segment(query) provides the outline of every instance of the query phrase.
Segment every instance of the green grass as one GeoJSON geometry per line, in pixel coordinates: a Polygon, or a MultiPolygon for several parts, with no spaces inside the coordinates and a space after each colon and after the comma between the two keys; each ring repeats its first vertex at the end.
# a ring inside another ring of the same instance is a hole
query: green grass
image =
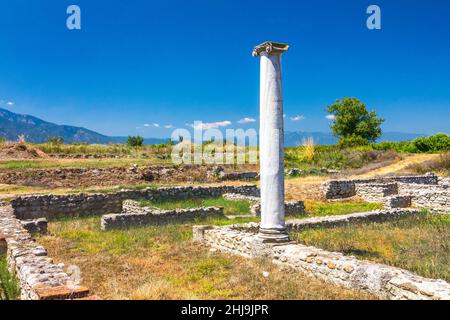
{"type": "Polygon", "coordinates": [[[450,215],[443,215],[424,213],[418,216],[404,218],[394,222],[374,223],[355,226],[348,226],[336,228],[322,228],[292,233],[292,238],[302,243],[322,248],[331,251],[336,251],[361,258],[410,270],[425,277],[443,279],[450,282],[450,215]]]}
{"type": "Polygon", "coordinates": [[[48,154],[101,154],[124,155],[130,155],[135,152],[140,150],[144,150],[144,147],[138,148],[128,146],[124,144],[105,145],[91,144],[61,144],[44,143],[33,145],[48,154]]]}
{"type": "Polygon", "coordinates": [[[118,167],[123,166],[128,166],[132,164],[145,165],[161,164],[168,163],[167,161],[148,159],[133,159],[127,158],[125,159],[82,159],[70,160],[50,159],[28,160],[18,160],[0,161],[0,170],[13,170],[36,169],[61,168],[92,168],[114,166],[118,167]]]}
{"type": "Polygon", "coordinates": [[[38,236],[38,241],[48,249],[49,255],[57,262],[63,262],[67,265],[77,265],[81,270],[82,283],[103,299],[374,299],[370,295],[336,286],[296,273],[282,271],[270,261],[249,259],[212,251],[208,248],[192,242],[192,226],[196,224],[208,224],[221,225],[239,222],[247,222],[253,219],[244,219],[228,220],[224,218],[212,218],[185,224],[152,226],[107,232],[100,231],[100,219],[95,217],[76,219],[62,219],[49,222],[49,235],[38,236]],[[269,277],[263,276],[263,272],[267,272],[269,277]]]}
{"type": "Polygon", "coordinates": [[[7,263],[5,255],[0,255],[0,300],[15,300],[19,298],[20,291],[18,285],[17,279],[10,273],[7,267],[7,263]]]}
{"type": "MultiPolygon", "coordinates": [[[[224,211],[225,215],[250,215],[250,206],[249,202],[245,200],[233,201],[227,200],[221,197],[216,198],[205,198],[180,200],[160,201],[140,200],[140,206],[150,206],[165,210],[173,210],[171,209],[181,208],[185,209],[209,206],[224,207],[224,211]]],[[[305,204],[305,208],[308,215],[295,217],[296,218],[302,218],[316,216],[341,215],[383,209],[383,205],[378,203],[355,202],[333,203],[306,201],[305,204]]]]}
{"type": "Polygon", "coordinates": [[[379,162],[394,161],[400,158],[397,152],[390,150],[375,150],[370,146],[365,146],[349,148],[344,148],[337,146],[332,145],[328,146],[316,146],[313,160],[306,156],[306,147],[302,146],[296,147],[290,147],[285,149],[285,160],[287,168],[295,167],[299,168],[312,175],[319,175],[323,174],[320,169],[337,169],[339,170],[360,168],[370,163],[379,162]]]}
{"type": "Polygon", "coordinates": [[[197,224],[216,225],[227,225],[237,223],[243,223],[257,221],[254,217],[233,219],[221,218],[215,218],[197,219],[188,224],[169,224],[154,226],[137,227],[123,230],[115,230],[106,232],[100,231],[100,217],[87,217],[74,219],[68,218],[60,218],[52,221],[52,232],[57,234],[61,237],[70,241],[76,246],[79,251],[91,254],[95,254],[103,252],[114,255],[118,255],[123,254],[130,250],[144,251],[149,250],[165,250],[166,246],[162,243],[178,243],[192,239],[192,226],[197,224]]]}
{"type": "Polygon", "coordinates": [[[383,205],[379,203],[353,202],[349,202],[339,203],[341,202],[332,203],[305,201],[305,208],[307,213],[311,216],[323,216],[342,215],[360,212],[364,212],[369,211],[383,209],[383,205]]]}
{"type": "Polygon", "coordinates": [[[181,200],[159,201],[154,201],[144,200],[140,201],[141,206],[150,206],[165,210],[170,210],[179,208],[181,209],[185,209],[203,207],[224,207],[224,215],[250,215],[250,206],[249,202],[245,200],[233,201],[227,200],[221,197],[216,198],[209,198],[187,199],[181,200]]]}

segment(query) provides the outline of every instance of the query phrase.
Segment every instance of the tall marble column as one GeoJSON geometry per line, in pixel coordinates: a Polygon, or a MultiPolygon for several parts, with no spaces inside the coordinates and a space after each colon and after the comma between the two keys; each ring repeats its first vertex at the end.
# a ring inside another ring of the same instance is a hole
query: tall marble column
{"type": "Polygon", "coordinates": [[[261,222],[259,234],[262,239],[267,242],[284,242],[289,240],[285,225],[284,188],[284,137],[283,104],[281,70],[281,55],[288,50],[289,46],[286,44],[271,42],[266,42],[255,47],[253,51],[253,56],[260,56],[260,172],[261,194],[261,222]]]}

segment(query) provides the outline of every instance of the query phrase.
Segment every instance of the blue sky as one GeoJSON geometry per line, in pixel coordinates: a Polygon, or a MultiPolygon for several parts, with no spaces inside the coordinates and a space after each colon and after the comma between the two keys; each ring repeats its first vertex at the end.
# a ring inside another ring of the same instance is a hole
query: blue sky
{"type": "Polygon", "coordinates": [[[49,0],[32,1],[18,0],[10,1],[0,0],[0,105],[14,112],[31,114],[56,123],[82,126],[110,135],[142,134],[146,137],[168,137],[172,131],[164,126],[184,127],[198,119],[208,123],[220,122],[233,127],[257,127],[257,123],[238,124],[238,120],[245,118],[257,119],[259,110],[259,60],[251,56],[252,47],[266,40],[290,43],[292,49],[283,56],[283,71],[286,123],[286,130],[329,131],[329,124],[324,109],[337,98],[356,96],[385,118],[384,130],[421,133],[450,132],[450,2],[446,0],[383,1],[345,0],[284,1],[188,0],[141,1],[49,0]],[[80,5],[82,15],[82,30],[69,31],[66,27],[66,8],[72,4],[80,5]],[[371,4],[379,5],[382,13],[382,30],[367,30],[366,25],[366,8],[371,4]]]}

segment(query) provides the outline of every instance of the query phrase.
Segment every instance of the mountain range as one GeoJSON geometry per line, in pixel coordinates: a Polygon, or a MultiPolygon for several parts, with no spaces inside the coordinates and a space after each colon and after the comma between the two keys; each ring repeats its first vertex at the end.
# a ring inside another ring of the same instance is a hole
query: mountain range
{"type": "MultiPolygon", "coordinates": [[[[125,143],[128,137],[117,137],[107,136],[91,130],[81,127],[65,125],[59,125],[42,120],[33,116],[14,113],[5,109],[0,108],[0,137],[12,141],[18,140],[18,135],[24,135],[26,141],[34,143],[40,143],[47,142],[49,137],[62,137],[65,143],[79,143],[98,144],[121,143],[125,143]]],[[[149,138],[144,141],[147,144],[157,144],[166,142],[168,139],[149,138]]]]}
{"type": "MultiPolygon", "coordinates": [[[[99,144],[122,143],[126,142],[127,137],[113,136],[107,136],[91,130],[81,127],[54,124],[32,116],[19,114],[0,108],[0,138],[4,138],[11,141],[16,141],[19,135],[24,135],[27,142],[42,143],[47,141],[49,137],[62,137],[65,143],[78,143],[99,144]]],[[[321,132],[305,132],[297,131],[295,132],[285,132],[285,146],[296,146],[302,143],[304,139],[312,137],[317,145],[335,144],[338,140],[331,133],[321,132]]],[[[407,141],[424,135],[412,133],[390,132],[384,132],[380,141],[407,141]]],[[[166,142],[168,139],[154,138],[145,138],[144,144],[158,144],[166,142]]]]}

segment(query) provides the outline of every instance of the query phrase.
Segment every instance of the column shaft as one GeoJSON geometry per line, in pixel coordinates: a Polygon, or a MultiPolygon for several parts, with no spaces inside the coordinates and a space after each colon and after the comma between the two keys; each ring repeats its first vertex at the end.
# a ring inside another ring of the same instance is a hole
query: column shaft
{"type": "Polygon", "coordinates": [[[288,240],[285,225],[284,190],[284,141],[283,106],[282,84],[281,73],[281,52],[272,52],[274,53],[260,52],[261,63],[260,96],[260,166],[261,188],[261,224],[260,231],[262,237],[273,238],[278,241],[288,240]]]}

